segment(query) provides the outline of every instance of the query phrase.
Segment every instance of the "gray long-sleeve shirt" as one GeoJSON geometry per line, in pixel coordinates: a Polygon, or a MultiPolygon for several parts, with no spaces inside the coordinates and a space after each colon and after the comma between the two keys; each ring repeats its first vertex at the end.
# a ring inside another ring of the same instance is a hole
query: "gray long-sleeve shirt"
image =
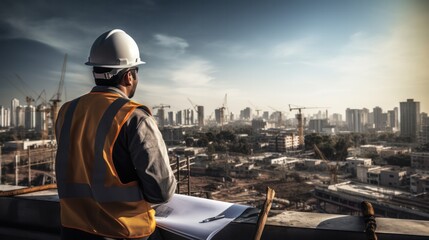
{"type": "MultiPolygon", "coordinates": [[[[113,161],[121,182],[126,183],[133,181],[138,181],[145,199],[147,201],[154,204],[166,202],[173,196],[176,188],[176,180],[171,169],[166,146],[155,120],[146,107],[138,107],[132,114],[121,130],[115,143],[113,150],[113,161]]],[[[111,87],[95,86],[91,92],[111,92],[120,94],[122,98],[129,98],[117,88],[111,87]]]]}

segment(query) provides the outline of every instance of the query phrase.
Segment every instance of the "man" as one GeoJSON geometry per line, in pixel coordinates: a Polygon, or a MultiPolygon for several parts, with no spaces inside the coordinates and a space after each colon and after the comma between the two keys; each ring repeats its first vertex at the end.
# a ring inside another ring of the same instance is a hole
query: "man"
{"type": "Polygon", "coordinates": [[[62,239],[146,239],[155,229],[154,211],[150,205],[166,202],[172,197],[176,187],[176,181],[170,167],[166,147],[155,121],[147,107],[130,100],[135,93],[138,82],[138,66],[144,64],[140,59],[138,46],[134,40],[122,30],[115,29],[105,33],[96,39],[91,48],[89,60],[86,64],[93,67],[93,73],[96,85],[91,92],[64,104],[60,110],[56,124],[56,135],[58,146],[56,165],[57,182],[61,211],[62,239]]]}

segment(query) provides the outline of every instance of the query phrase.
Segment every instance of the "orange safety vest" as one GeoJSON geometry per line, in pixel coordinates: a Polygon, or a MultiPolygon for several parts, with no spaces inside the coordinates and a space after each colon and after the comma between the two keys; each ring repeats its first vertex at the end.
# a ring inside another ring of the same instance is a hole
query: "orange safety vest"
{"type": "Polygon", "coordinates": [[[129,118],[134,110],[141,105],[127,99],[121,98],[118,94],[102,92],[92,92],[65,104],[58,115],[57,128],[58,149],[56,159],[56,168],[58,191],[61,209],[61,222],[64,227],[72,228],[99,235],[116,238],[138,238],[150,235],[155,230],[155,212],[144,199],[137,181],[124,184],[121,182],[114,165],[112,157],[113,147],[122,127],[129,118]]]}

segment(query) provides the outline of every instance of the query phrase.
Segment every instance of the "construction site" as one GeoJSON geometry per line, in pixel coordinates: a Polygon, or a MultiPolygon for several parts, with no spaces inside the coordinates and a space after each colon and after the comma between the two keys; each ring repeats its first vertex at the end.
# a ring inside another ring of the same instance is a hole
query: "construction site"
{"type": "MultiPolygon", "coordinates": [[[[240,119],[236,120],[228,108],[226,93],[221,104],[206,120],[204,114],[204,106],[196,104],[189,98],[187,98],[192,107],[176,113],[165,111],[172,106],[168,104],[159,104],[151,107],[158,112],[154,114],[168,149],[171,166],[178,182],[176,193],[200,199],[208,199],[239,206],[247,206],[248,210],[230,224],[236,228],[228,228],[216,239],[229,239],[248,227],[241,222],[255,222],[260,209],[266,208],[268,195],[267,188],[276,192],[270,201],[268,224],[264,239],[282,239],[282,236],[293,236],[300,239],[311,239],[319,233],[321,223],[329,220],[333,213],[336,217],[348,215],[347,221],[355,222],[351,229],[339,227],[343,221],[327,227],[323,226],[325,236],[335,236],[339,234],[348,239],[359,239],[362,225],[357,218],[362,215],[361,202],[370,200],[374,207],[376,216],[381,218],[410,219],[402,222],[414,228],[419,219],[426,226],[429,219],[429,208],[426,194],[414,195],[406,191],[389,187],[373,186],[364,182],[357,182],[356,167],[361,164],[365,165],[365,160],[329,160],[315,144],[310,150],[304,148],[306,120],[302,112],[305,109],[322,108],[326,107],[306,107],[289,105],[289,112],[298,111],[294,118],[287,120],[285,112],[275,109],[270,118],[264,111],[264,116],[259,116],[260,108],[254,106],[258,115],[252,116],[250,108],[244,109],[240,114],[240,119]],[[314,230],[306,237],[301,229],[291,235],[286,231],[295,225],[300,229],[306,228],[314,230]],[[252,129],[251,138],[248,133],[236,132],[231,129],[252,129]],[[224,134],[225,139],[210,139],[214,132],[219,135],[224,134]],[[239,152],[229,152],[225,146],[233,147],[239,152]],[[319,219],[320,222],[311,222],[307,218],[319,219]],[[358,233],[353,235],[350,231],[358,233]]],[[[56,182],[54,169],[57,145],[53,133],[53,128],[62,100],[67,59],[65,54],[58,90],[48,102],[44,90],[35,100],[29,91],[25,91],[27,107],[23,108],[38,115],[38,120],[27,123],[26,117],[15,115],[14,122],[25,129],[13,128],[8,132],[14,140],[5,142],[0,148],[0,185],[4,194],[22,189],[39,189],[41,194],[49,194],[49,204],[38,210],[51,209],[53,213],[58,212],[58,197],[55,190],[46,190],[47,187],[54,188],[56,182]],[[38,139],[22,139],[23,132],[40,134],[38,139]],[[39,103],[36,108],[32,107],[32,103],[39,103]]],[[[2,231],[15,230],[15,237],[20,235],[22,224],[48,230],[39,239],[58,239],[58,228],[55,224],[48,226],[15,216],[0,212],[0,222],[4,222],[8,218],[13,218],[2,231]]],[[[398,239],[422,239],[421,235],[428,236],[427,231],[418,230],[420,234],[416,234],[405,231],[397,233],[390,228],[384,235],[398,239]]],[[[13,197],[0,199],[7,207],[22,199],[13,197]]],[[[170,233],[164,233],[171,239],[200,239],[198,238],[182,238],[170,233]]],[[[45,221],[58,221],[57,216],[46,216],[45,221]]],[[[381,226],[397,226],[388,220],[381,226]]],[[[22,215],[22,209],[16,208],[13,214],[22,215]]],[[[31,199],[39,199],[39,195],[24,195],[31,199]]],[[[33,202],[29,202],[27,207],[34,208],[33,202]]],[[[0,236],[9,236],[1,231],[0,227],[0,236]]],[[[24,87],[25,82],[16,75],[24,87]]]]}

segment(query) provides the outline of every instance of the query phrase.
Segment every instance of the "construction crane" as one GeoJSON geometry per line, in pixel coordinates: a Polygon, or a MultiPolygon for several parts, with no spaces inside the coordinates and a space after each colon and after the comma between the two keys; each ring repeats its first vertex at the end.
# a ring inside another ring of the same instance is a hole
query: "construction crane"
{"type": "Polygon", "coordinates": [[[57,92],[51,97],[50,102],[52,102],[51,111],[51,117],[52,125],[54,128],[59,108],[59,104],[62,100],[61,99],[62,93],[64,86],[64,81],[66,72],[67,58],[67,54],[65,54],[63,63],[62,68],[60,80],[57,92]]]}
{"type": "Polygon", "coordinates": [[[332,184],[336,184],[338,181],[337,177],[338,173],[338,169],[339,167],[338,162],[334,165],[332,165],[328,164],[328,161],[322,151],[318,148],[316,144],[313,144],[313,147],[315,152],[321,159],[325,161],[328,167],[330,174],[330,183],[332,184]]]}
{"type": "Polygon", "coordinates": [[[195,111],[196,111],[197,115],[198,125],[200,127],[204,126],[204,107],[202,105],[198,105],[193,103],[190,98],[187,98],[190,103],[195,111]]]}
{"type": "Polygon", "coordinates": [[[219,112],[219,118],[221,126],[222,129],[224,124],[225,123],[227,122],[228,113],[227,100],[227,94],[225,94],[224,100],[221,107],[217,109],[219,112]]]}
{"type": "Polygon", "coordinates": [[[257,112],[257,116],[259,119],[259,112],[262,111],[262,110],[257,107],[251,102],[249,101],[250,104],[254,107],[256,112],[257,112]]]}
{"type": "Polygon", "coordinates": [[[270,108],[276,113],[278,114],[277,125],[277,127],[281,127],[282,123],[282,112],[270,106],[267,106],[270,108]]]}
{"type": "Polygon", "coordinates": [[[164,127],[165,123],[165,122],[164,108],[169,108],[172,106],[164,104],[159,104],[161,105],[154,106],[153,109],[159,109],[157,114],[159,122],[160,127],[164,127]]]}
{"type": "Polygon", "coordinates": [[[299,148],[301,148],[301,150],[304,146],[304,119],[301,112],[302,109],[310,109],[323,108],[327,108],[325,107],[301,107],[297,106],[291,107],[291,104],[289,104],[289,109],[290,111],[294,110],[298,110],[298,114],[295,115],[298,122],[297,128],[298,132],[299,140],[299,148]]]}
{"type": "Polygon", "coordinates": [[[51,108],[47,102],[46,99],[46,94],[45,89],[43,89],[35,101],[36,107],[36,111],[42,113],[44,117],[42,122],[41,123],[40,128],[41,132],[41,136],[42,140],[46,140],[48,136],[48,124],[49,114],[51,114],[51,108]],[[43,101],[39,104],[37,104],[39,100],[43,101]]]}

